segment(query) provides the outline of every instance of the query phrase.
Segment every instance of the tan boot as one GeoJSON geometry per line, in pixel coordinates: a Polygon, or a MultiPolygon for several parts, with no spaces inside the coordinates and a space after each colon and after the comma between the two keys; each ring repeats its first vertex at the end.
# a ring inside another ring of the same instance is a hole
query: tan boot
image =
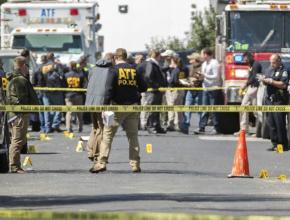
{"type": "Polygon", "coordinates": [[[97,163],[93,165],[93,167],[88,171],[92,173],[97,173],[106,171],[106,166],[102,164],[97,163]]]}
{"type": "Polygon", "coordinates": [[[135,173],[140,173],[141,171],[141,170],[140,166],[134,165],[136,166],[132,166],[132,172],[135,173]]]}

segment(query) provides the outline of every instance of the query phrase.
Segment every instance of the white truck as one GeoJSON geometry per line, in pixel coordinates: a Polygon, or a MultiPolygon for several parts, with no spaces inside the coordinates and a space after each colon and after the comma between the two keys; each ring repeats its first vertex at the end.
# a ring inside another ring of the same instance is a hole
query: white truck
{"type": "Polygon", "coordinates": [[[82,55],[89,55],[89,63],[95,63],[95,56],[97,52],[101,52],[102,46],[97,34],[101,26],[98,22],[99,19],[98,6],[97,2],[77,1],[70,0],[66,1],[24,1],[14,0],[1,5],[1,49],[18,49],[27,48],[37,55],[37,61],[40,62],[40,56],[49,52],[54,52],[56,57],[64,64],[67,64],[71,61],[77,61],[82,55]]]}

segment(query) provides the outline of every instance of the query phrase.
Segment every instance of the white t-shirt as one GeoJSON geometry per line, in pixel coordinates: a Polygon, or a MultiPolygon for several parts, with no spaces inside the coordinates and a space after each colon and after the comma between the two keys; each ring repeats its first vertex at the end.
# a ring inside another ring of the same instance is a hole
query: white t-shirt
{"type": "Polygon", "coordinates": [[[211,60],[207,62],[208,61],[203,62],[202,67],[202,73],[204,76],[203,86],[204,88],[213,87],[218,87],[222,86],[222,80],[219,65],[218,61],[215,59],[211,59],[211,60]]]}

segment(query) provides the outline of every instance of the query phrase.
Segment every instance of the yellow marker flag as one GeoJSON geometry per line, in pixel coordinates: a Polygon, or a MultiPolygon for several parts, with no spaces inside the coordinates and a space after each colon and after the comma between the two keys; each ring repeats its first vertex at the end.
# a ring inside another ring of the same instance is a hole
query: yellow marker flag
{"type": "Polygon", "coordinates": [[[266,169],[262,169],[260,172],[260,174],[259,178],[263,178],[264,179],[269,178],[269,174],[267,170],[266,169]]]}
{"type": "Polygon", "coordinates": [[[284,152],[283,149],[283,145],[282,144],[278,144],[277,147],[277,151],[276,149],[277,153],[279,153],[280,154],[284,152]]]}
{"type": "Polygon", "coordinates": [[[153,153],[152,152],[152,144],[146,144],[146,152],[149,154],[153,153]]]}

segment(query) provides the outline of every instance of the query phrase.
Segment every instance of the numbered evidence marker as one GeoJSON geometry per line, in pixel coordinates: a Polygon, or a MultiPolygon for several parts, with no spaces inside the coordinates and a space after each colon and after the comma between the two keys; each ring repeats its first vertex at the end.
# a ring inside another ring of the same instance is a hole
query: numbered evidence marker
{"type": "Polygon", "coordinates": [[[146,144],[146,152],[149,154],[153,153],[152,152],[152,144],[146,144]]]}
{"type": "Polygon", "coordinates": [[[77,147],[76,148],[76,152],[83,152],[84,151],[83,142],[84,141],[78,141],[77,147]]]}
{"type": "Polygon", "coordinates": [[[282,174],[283,175],[280,175],[276,178],[281,181],[286,181],[287,180],[287,176],[282,174]]]}
{"type": "Polygon", "coordinates": [[[280,154],[284,152],[283,149],[283,145],[282,144],[278,144],[277,147],[277,151],[276,149],[277,153],[279,153],[280,154]]]}
{"type": "Polygon", "coordinates": [[[26,156],[23,163],[23,167],[27,168],[25,169],[28,170],[33,170],[32,165],[32,160],[30,156],[26,156]]]}
{"type": "Polygon", "coordinates": [[[45,133],[41,133],[39,134],[39,138],[42,142],[43,141],[51,140],[50,136],[49,138],[45,133]]]}
{"type": "Polygon", "coordinates": [[[267,170],[266,169],[262,169],[260,172],[260,174],[259,178],[263,178],[264,179],[269,178],[269,174],[267,170]]]}

